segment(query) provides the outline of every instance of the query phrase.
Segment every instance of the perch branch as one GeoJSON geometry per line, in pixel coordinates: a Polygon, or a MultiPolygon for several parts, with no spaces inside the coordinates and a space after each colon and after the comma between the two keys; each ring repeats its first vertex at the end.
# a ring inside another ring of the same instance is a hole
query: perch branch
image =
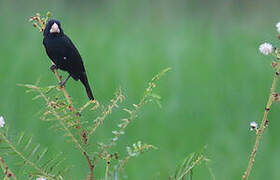
{"type": "MultiPolygon", "coordinates": [[[[62,91],[70,107],[71,105],[71,107],[68,108],[73,111],[74,111],[74,107],[72,105],[72,102],[69,95],[64,86],[60,86],[60,88],[62,91]]],[[[58,69],[54,69],[53,71],[56,77],[60,84],[60,82],[62,82],[61,76],[59,74],[57,70],[58,69]]]]}
{"type": "Polygon", "coordinates": [[[93,172],[94,168],[94,164],[91,161],[88,153],[87,152],[75,137],[69,129],[61,119],[62,119],[59,115],[55,110],[48,98],[42,92],[39,88],[35,87],[32,88],[36,89],[39,92],[41,96],[46,102],[50,108],[52,113],[56,117],[60,124],[63,128],[64,130],[78,148],[81,151],[87,162],[90,173],[89,172],[88,180],[94,180],[94,176],[93,172]]]}
{"type": "MultiPolygon", "coordinates": [[[[73,105],[72,104],[71,98],[70,97],[68,93],[65,88],[65,86],[60,86],[61,91],[63,92],[64,96],[66,99],[69,106],[68,107],[69,110],[73,112],[75,112],[75,109],[73,105]]],[[[79,129],[80,129],[79,122],[80,124],[80,115],[77,111],[75,114],[76,118],[76,128],[79,129]]],[[[62,82],[61,76],[59,74],[57,70],[58,69],[54,69],[53,71],[56,77],[60,84],[60,82],[62,82]]]]}

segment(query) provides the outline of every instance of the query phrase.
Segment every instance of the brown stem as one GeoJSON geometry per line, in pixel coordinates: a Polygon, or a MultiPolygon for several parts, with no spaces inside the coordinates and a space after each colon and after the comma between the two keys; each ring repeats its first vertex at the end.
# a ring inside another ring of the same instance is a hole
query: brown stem
{"type": "MultiPolygon", "coordinates": [[[[62,91],[66,99],[68,104],[69,104],[68,109],[73,112],[75,112],[75,109],[73,105],[70,97],[64,86],[60,87],[60,88],[62,91]]],[[[79,129],[80,129],[80,115],[77,111],[75,114],[76,118],[76,128],[79,129]]],[[[53,71],[56,77],[60,84],[61,81],[62,82],[61,76],[59,74],[57,70],[58,69],[54,69],[54,71],[53,71]]]]}
{"type": "MultiPolygon", "coordinates": [[[[63,92],[66,99],[69,105],[73,104],[72,103],[72,102],[69,95],[66,90],[64,86],[60,87],[60,88],[63,92]]],[[[61,81],[62,82],[61,76],[59,74],[57,70],[58,69],[54,69],[54,71],[53,71],[56,77],[60,84],[61,81]]]]}
{"type": "Polygon", "coordinates": [[[181,176],[176,179],[176,180],[180,180],[184,178],[188,173],[192,171],[194,167],[202,161],[206,159],[203,157],[205,156],[201,155],[197,158],[198,159],[194,161],[190,166],[191,167],[189,167],[180,175],[181,176]]]}
{"type": "Polygon", "coordinates": [[[5,174],[5,176],[16,180],[17,179],[13,172],[9,169],[2,157],[0,157],[0,164],[4,174],[5,174]]]}
{"type": "Polygon", "coordinates": [[[82,153],[83,156],[85,157],[89,168],[90,174],[88,178],[90,180],[94,180],[93,169],[94,171],[94,165],[91,161],[89,156],[87,152],[82,146],[72,133],[63,122],[62,120],[61,122],[61,117],[59,115],[51,105],[51,103],[47,97],[39,90],[37,89],[40,94],[42,97],[46,102],[51,109],[53,114],[59,121],[59,122],[63,128],[66,132],[69,137],[71,137],[72,140],[78,148],[82,153]]]}
{"type": "Polygon", "coordinates": [[[255,157],[257,152],[260,141],[264,131],[267,125],[267,117],[271,106],[274,100],[275,89],[276,87],[277,81],[279,78],[280,66],[280,62],[278,61],[276,68],[275,66],[275,71],[274,78],[272,84],[270,95],[266,106],[265,109],[261,123],[259,130],[258,128],[256,134],[256,139],[255,144],[251,153],[250,158],[247,169],[244,173],[243,177],[242,175],[243,180],[247,180],[250,174],[252,168],[255,161],[255,157]]]}
{"type": "Polygon", "coordinates": [[[94,180],[94,176],[93,172],[94,168],[94,165],[91,161],[87,153],[85,152],[84,151],[84,156],[85,156],[87,161],[88,167],[90,171],[88,178],[88,180],[94,180]]]}

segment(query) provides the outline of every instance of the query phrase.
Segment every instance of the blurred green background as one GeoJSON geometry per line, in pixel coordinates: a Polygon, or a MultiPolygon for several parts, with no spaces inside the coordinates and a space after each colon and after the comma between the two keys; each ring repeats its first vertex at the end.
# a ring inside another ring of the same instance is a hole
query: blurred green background
{"type": "MultiPolygon", "coordinates": [[[[37,12],[44,14],[50,10],[54,17],[60,20],[65,33],[70,37],[79,50],[84,60],[90,82],[97,99],[104,104],[108,104],[117,88],[122,87],[127,98],[125,104],[137,103],[150,79],[163,68],[171,67],[172,71],[162,78],[155,91],[162,96],[162,109],[151,103],[139,112],[139,118],[129,126],[126,136],[121,139],[117,151],[124,152],[124,146],[130,145],[138,140],[157,146],[157,149],[129,162],[125,170],[128,179],[167,179],[177,166],[189,153],[200,150],[204,145],[208,145],[207,154],[211,161],[208,165],[212,168],[217,180],[228,179],[240,179],[247,166],[249,154],[255,140],[254,132],[249,132],[249,122],[261,120],[272,81],[273,71],[270,65],[272,57],[265,57],[258,52],[258,47],[264,40],[279,46],[275,24],[279,21],[279,1],[265,1],[217,0],[213,1],[193,0],[148,0],[134,1],[128,0],[96,1],[25,1],[4,0],[0,2],[1,41],[0,46],[0,115],[4,116],[12,134],[25,131],[34,136],[34,141],[52,149],[56,152],[63,152],[68,159],[66,163],[71,164],[73,179],[78,179],[87,173],[87,166],[77,150],[72,150],[72,144],[65,142],[62,136],[48,128],[48,123],[39,120],[44,105],[42,100],[35,101],[31,100],[34,94],[26,94],[24,87],[18,87],[17,84],[34,83],[40,78],[40,86],[55,85],[57,81],[49,69],[50,61],[46,55],[42,43],[42,36],[28,21],[29,17],[37,12]]],[[[262,141],[250,179],[280,179],[279,168],[280,161],[279,120],[280,108],[278,103],[272,107],[269,117],[270,123],[262,141]]],[[[67,89],[77,104],[81,105],[88,100],[81,83],[69,80],[67,89]]],[[[117,113],[106,119],[104,126],[97,131],[96,140],[109,136],[121,116],[117,113]]],[[[195,169],[193,179],[211,179],[208,168],[203,165],[195,169]]],[[[98,179],[104,177],[102,166],[96,169],[98,179]]]]}

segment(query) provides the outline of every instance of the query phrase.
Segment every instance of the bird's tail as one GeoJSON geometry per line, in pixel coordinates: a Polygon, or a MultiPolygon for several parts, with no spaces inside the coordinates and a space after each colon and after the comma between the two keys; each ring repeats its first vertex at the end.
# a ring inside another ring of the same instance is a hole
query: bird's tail
{"type": "Polygon", "coordinates": [[[86,90],[88,96],[90,100],[94,100],[94,99],[90,86],[88,82],[87,76],[85,72],[83,72],[81,77],[80,80],[83,84],[86,90]]]}

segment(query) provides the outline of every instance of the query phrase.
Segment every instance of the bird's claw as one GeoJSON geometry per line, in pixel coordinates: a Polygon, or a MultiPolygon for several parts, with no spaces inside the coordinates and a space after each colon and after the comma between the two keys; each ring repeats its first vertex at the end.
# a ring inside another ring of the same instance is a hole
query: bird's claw
{"type": "Polygon", "coordinates": [[[90,100],[90,102],[96,104],[90,109],[92,110],[96,110],[99,106],[99,102],[96,100],[90,100]]]}
{"type": "Polygon", "coordinates": [[[57,66],[54,64],[53,63],[50,67],[50,69],[53,73],[54,71],[55,70],[57,69],[57,66]]]}
{"type": "Polygon", "coordinates": [[[60,89],[61,88],[65,87],[65,83],[66,82],[63,81],[59,82],[60,89]]]}

